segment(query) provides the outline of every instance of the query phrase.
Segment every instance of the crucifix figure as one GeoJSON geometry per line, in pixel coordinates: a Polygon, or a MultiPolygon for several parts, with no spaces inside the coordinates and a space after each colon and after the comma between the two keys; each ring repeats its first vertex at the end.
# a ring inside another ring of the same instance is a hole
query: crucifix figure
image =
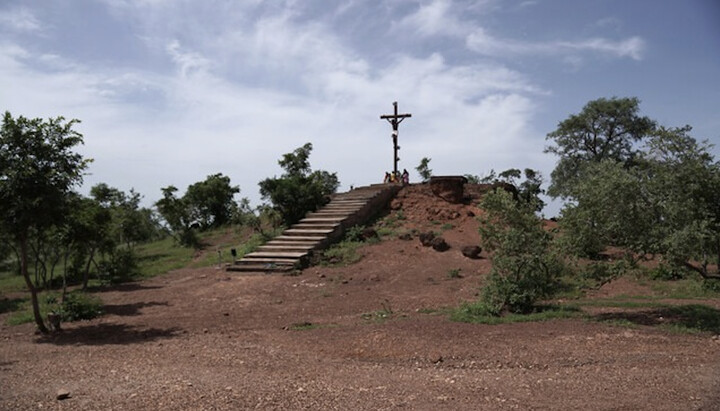
{"type": "Polygon", "coordinates": [[[393,162],[394,166],[393,171],[397,179],[398,173],[398,169],[397,164],[399,159],[397,153],[400,148],[398,145],[398,127],[401,122],[406,118],[412,117],[410,113],[402,114],[398,114],[398,103],[393,101],[394,110],[394,114],[390,115],[381,115],[380,118],[388,120],[392,127],[393,148],[394,148],[393,162]]]}

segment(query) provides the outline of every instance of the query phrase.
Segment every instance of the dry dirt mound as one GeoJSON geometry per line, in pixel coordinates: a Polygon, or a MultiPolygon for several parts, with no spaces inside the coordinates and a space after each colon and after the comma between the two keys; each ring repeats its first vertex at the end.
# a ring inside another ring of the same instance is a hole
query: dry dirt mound
{"type": "Polygon", "coordinates": [[[402,191],[392,206],[405,214],[397,231],[415,229],[439,231],[451,248],[443,253],[421,245],[418,239],[403,240],[395,238],[362,248],[363,260],[348,267],[311,267],[297,276],[235,275],[212,268],[176,271],[144,282],[129,284],[100,293],[109,314],[93,321],[68,324],[63,334],[45,338],[33,334],[33,325],[0,326],[0,409],[158,409],[169,410],[226,409],[566,409],[650,409],[654,410],[717,409],[720,399],[720,343],[708,335],[674,335],[651,328],[628,328],[578,320],[492,326],[449,322],[443,309],[474,298],[491,266],[487,259],[468,259],[459,252],[462,245],[479,243],[476,220],[468,213],[479,213],[473,204],[444,204],[421,187],[412,186],[402,191]],[[59,389],[69,390],[70,399],[55,400],[59,389]],[[447,275],[459,268],[460,279],[447,275]]]}

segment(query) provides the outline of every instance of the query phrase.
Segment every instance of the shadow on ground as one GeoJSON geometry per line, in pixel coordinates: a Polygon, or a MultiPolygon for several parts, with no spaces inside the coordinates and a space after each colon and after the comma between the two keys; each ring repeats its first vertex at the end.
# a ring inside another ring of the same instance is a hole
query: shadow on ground
{"type": "Polygon", "coordinates": [[[144,343],[149,342],[176,337],[182,333],[182,329],[175,327],[165,329],[153,328],[139,328],[123,324],[97,324],[70,328],[50,335],[39,337],[35,342],[42,343],[46,343],[58,345],[120,345],[144,343]]]}
{"type": "Polygon", "coordinates": [[[127,292],[145,290],[150,290],[163,288],[160,286],[151,286],[143,284],[139,282],[129,282],[108,286],[98,286],[88,287],[88,291],[93,292],[109,292],[114,291],[127,292]]]}
{"type": "Polygon", "coordinates": [[[117,305],[107,304],[103,306],[103,310],[105,314],[124,316],[133,316],[140,315],[143,308],[158,306],[169,306],[169,303],[165,302],[137,302],[139,303],[125,304],[121,304],[117,305]]]}
{"type": "Polygon", "coordinates": [[[26,300],[18,298],[7,299],[9,298],[0,299],[0,314],[18,311],[20,307],[26,300]]]}
{"type": "Polygon", "coordinates": [[[630,312],[605,313],[594,316],[595,320],[613,322],[621,322],[647,326],[661,326],[673,328],[680,330],[699,332],[709,332],[720,334],[720,310],[705,305],[693,304],[630,312]]]}

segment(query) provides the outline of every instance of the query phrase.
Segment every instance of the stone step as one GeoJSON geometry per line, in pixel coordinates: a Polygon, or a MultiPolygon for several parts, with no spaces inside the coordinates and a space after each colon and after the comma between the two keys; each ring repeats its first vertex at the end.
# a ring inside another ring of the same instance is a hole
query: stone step
{"type": "Polygon", "coordinates": [[[306,217],[299,221],[299,224],[304,224],[325,223],[338,223],[342,221],[347,218],[344,216],[337,216],[333,217],[306,217]]]}
{"type": "Polygon", "coordinates": [[[287,265],[265,264],[246,264],[242,265],[231,265],[226,268],[227,271],[236,272],[255,272],[259,273],[264,272],[285,272],[290,271],[294,269],[294,265],[287,265]]]}
{"type": "Polygon", "coordinates": [[[353,214],[359,211],[359,210],[363,208],[364,207],[353,207],[338,206],[334,207],[328,207],[322,210],[325,212],[340,213],[353,214]]]}
{"type": "MultiPolygon", "coordinates": [[[[312,247],[316,245],[320,240],[313,240],[309,241],[305,240],[294,240],[296,241],[288,240],[280,240],[274,239],[264,244],[265,245],[274,245],[281,246],[285,245],[302,246],[312,247]]],[[[298,237],[290,237],[293,238],[300,238],[298,237]]]]}
{"type": "Polygon", "coordinates": [[[354,201],[358,202],[359,201],[366,202],[371,199],[375,197],[375,194],[371,195],[363,195],[355,196],[337,197],[332,200],[331,203],[341,201],[354,201]]]}
{"type": "Polygon", "coordinates": [[[242,259],[255,258],[268,258],[291,259],[299,259],[308,255],[308,251],[255,251],[245,255],[242,259]]]}
{"type": "Polygon", "coordinates": [[[329,242],[337,240],[344,223],[364,218],[368,211],[369,203],[377,204],[378,195],[385,199],[390,193],[386,190],[393,190],[397,193],[398,185],[382,184],[352,190],[347,193],[338,194],[332,197],[332,201],[325,206],[314,212],[307,213],[305,218],[262,246],[258,247],[255,251],[246,255],[234,264],[228,267],[228,271],[254,272],[258,274],[276,271],[289,271],[307,262],[307,257],[314,251],[327,246],[329,242]],[[362,216],[357,214],[362,211],[362,216]]]}
{"type": "Polygon", "coordinates": [[[310,213],[304,218],[337,218],[343,220],[355,214],[351,212],[342,212],[322,211],[310,213]]]}
{"type": "Polygon", "coordinates": [[[312,250],[314,247],[313,245],[309,246],[305,245],[269,245],[265,244],[267,245],[260,246],[255,250],[259,252],[274,251],[284,252],[287,251],[293,252],[296,251],[303,251],[307,252],[312,250]]]}
{"type": "Polygon", "coordinates": [[[284,231],[283,234],[285,236],[326,236],[334,231],[334,229],[295,229],[291,228],[284,231]]]}
{"type": "Polygon", "coordinates": [[[334,229],[340,225],[340,222],[335,222],[325,223],[319,222],[317,223],[299,223],[292,226],[291,229],[334,229]]]}
{"type": "Polygon", "coordinates": [[[368,201],[350,200],[333,200],[331,203],[327,204],[324,208],[336,206],[345,206],[350,207],[359,206],[363,206],[368,203],[366,202],[368,201]]]}
{"type": "Polygon", "coordinates": [[[249,258],[244,258],[240,260],[236,261],[234,265],[260,264],[292,265],[295,265],[298,261],[298,259],[290,258],[277,258],[255,257],[249,258]]]}
{"type": "Polygon", "coordinates": [[[299,235],[280,235],[274,238],[274,240],[285,241],[304,241],[321,242],[327,238],[323,235],[308,235],[306,236],[297,234],[299,235]]]}

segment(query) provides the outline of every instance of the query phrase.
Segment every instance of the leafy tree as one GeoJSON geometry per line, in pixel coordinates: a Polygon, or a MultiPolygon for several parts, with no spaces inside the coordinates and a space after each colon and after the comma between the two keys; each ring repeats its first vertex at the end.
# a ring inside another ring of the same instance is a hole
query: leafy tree
{"type": "Polygon", "coordinates": [[[190,213],[190,209],[186,204],[184,198],[179,198],[174,194],[179,190],[173,185],[161,189],[164,197],[155,203],[158,211],[169,227],[175,237],[176,241],[182,245],[190,247],[197,247],[199,244],[199,240],[192,226],[192,218],[190,213]]]}
{"type": "Polygon", "coordinates": [[[135,244],[151,240],[159,235],[159,225],[152,210],[140,207],[141,195],[132,189],[128,194],[116,188],[111,187],[104,183],[99,183],[91,188],[90,194],[99,205],[110,212],[112,219],[112,229],[109,233],[117,244],[123,244],[129,249],[133,249],[135,244]]]}
{"type": "Polygon", "coordinates": [[[432,158],[423,157],[420,162],[418,166],[415,168],[421,177],[423,182],[429,181],[432,176],[432,171],[429,167],[429,164],[432,158]]]}
{"type": "Polygon", "coordinates": [[[635,98],[614,98],[608,99],[602,98],[588,102],[580,113],[572,115],[558,124],[558,128],[547,135],[547,139],[552,141],[553,145],[546,147],[545,151],[555,154],[560,158],[551,175],[552,182],[547,193],[552,197],[575,198],[574,188],[578,181],[582,179],[587,165],[606,160],[618,162],[626,166],[632,166],[638,154],[636,143],[650,135],[656,127],[654,120],[639,115],[639,100],[635,98]]]}
{"type": "Polygon", "coordinates": [[[502,185],[509,184],[513,186],[516,192],[516,200],[532,205],[535,211],[540,211],[544,208],[545,202],[539,197],[546,192],[541,188],[542,182],[542,176],[540,172],[529,168],[524,169],[524,171],[515,168],[511,168],[497,174],[494,170],[491,170],[488,175],[481,178],[477,176],[473,176],[476,181],[485,184],[502,185]],[[522,181],[518,180],[524,176],[526,178],[522,181]]]}
{"type": "Polygon", "coordinates": [[[82,182],[82,174],[89,161],[73,151],[74,147],[83,142],[82,135],[72,129],[77,120],[66,121],[62,116],[45,121],[39,118],[29,119],[22,116],[15,119],[9,112],[5,112],[0,133],[0,224],[16,246],[20,262],[20,269],[31,295],[34,317],[39,330],[44,333],[48,332],[40,313],[36,287],[30,279],[28,268],[28,256],[31,237],[63,222],[68,213],[67,201],[73,187],[82,182]]]}
{"type": "Polygon", "coordinates": [[[216,228],[230,223],[233,216],[237,210],[237,205],[234,200],[234,195],[240,192],[239,186],[231,186],[230,182],[230,178],[219,173],[207,177],[206,180],[192,184],[188,188],[183,198],[189,208],[190,218],[203,229],[216,228]]]}
{"type": "Polygon", "coordinates": [[[490,314],[498,315],[505,310],[522,313],[530,311],[537,300],[550,297],[556,289],[556,279],[563,267],[552,248],[552,235],[543,229],[543,221],[535,215],[535,209],[532,203],[515,201],[511,193],[501,190],[488,193],[483,199],[481,205],[485,213],[480,219],[480,232],[483,248],[492,253],[493,266],[488,284],[484,288],[482,298],[486,309],[490,314]]]}
{"type": "Polygon", "coordinates": [[[720,278],[719,274],[710,272],[710,263],[720,258],[720,166],[709,152],[710,146],[706,143],[700,143],[689,135],[691,128],[687,126],[680,128],[659,127],[649,138],[644,150],[639,152],[634,166],[627,167],[615,162],[605,161],[590,166],[586,175],[576,186],[577,201],[564,206],[561,221],[565,247],[574,253],[593,257],[607,245],[619,246],[629,251],[638,259],[648,254],[658,254],[672,267],[690,269],[705,278],[720,278]]]}
{"type": "Polygon", "coordinates": [[[113,216],[109,207],[105,207],[97,199],[76,197],[68,223],[69,237],[72,241],[74,252],[73,258],[74,262],[74,269],[82,275],[82,288],[87,289],[92,264],[98,265],[95,258],[98,253],[110,253],[116,248],[117,243],[112,234],[113,226],[113,216]]]}
{"type": "Polygon", "coordinates": [[[230,185],[230,178],[218,173],[207,177],[204,181],[198,182],[188,186],[185,194],[181,197],[175,196],[178,190],[174,185],[162,189],[163,198],[156,203],[157,210],[171,229],[179,243],[183,245],[197,247],[199,243],[195,230],[205,230],[220,227],[239,219],[242,213],[249,212],[249,201],[245,199],[241,200],[241,205],[245,208],[239,208],[234,199],[235,194],[240,193],[240,187],[230,185]]]}
{"type": "Polygon", "coordinates": [[[312,143],[307,143],[292,152],[284,154],[282,159],[277,162],[285,171],[280,178],[267,178],[259,183],[262,198],[271,202],[274,209],[280,213],[285,224],[292,225],[301,219],[308,211],[314,211],[328,202],[331,194],[335,193],[339,185],[336,173],[332,173],[322,170],[312,171],[309,162],[309,156],[312,150],[312,143]]]}

